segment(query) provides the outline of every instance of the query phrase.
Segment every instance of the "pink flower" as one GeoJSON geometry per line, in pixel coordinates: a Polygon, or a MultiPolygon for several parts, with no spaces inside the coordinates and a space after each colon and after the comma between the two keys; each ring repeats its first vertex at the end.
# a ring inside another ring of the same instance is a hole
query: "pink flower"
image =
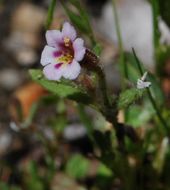
{"type": "Polygon", "coordinates": [[[62,31],[56,30],[49,30],[46,32],[46,36],[47,44],[42,52],[40,63],[44,66],[43,72],[46,78],[50,80],[54,80],[58,81],[62,77],[72,80],[76,79],[80,73],[81,68],[79,63],[83,58],[85,54],[86,49],[84,46],[84,40],[80,38],[76,38],[76,32],[73,26],[71,25],[67,22],[66,21],[63,25],[62,31]]]}

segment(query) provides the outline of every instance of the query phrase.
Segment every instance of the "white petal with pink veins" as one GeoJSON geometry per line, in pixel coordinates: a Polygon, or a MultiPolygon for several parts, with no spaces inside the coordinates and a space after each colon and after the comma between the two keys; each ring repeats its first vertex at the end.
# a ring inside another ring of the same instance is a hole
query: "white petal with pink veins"
{"type": "Polygon", "coordinates": [[[40,63],[44,66],[50,63],[55,63],[55,59],[53,55],[56,50],[57,49],[46,45],[43,50],[41,56],[41,58],[40,63]]]}
{"type": "Polygon", "coordinates": [[[43,70],[43,72],[45,76],[47,79],[57,81],[61,79],[59,78],[61,78],[63,74],[65,69],[63,65],[57,68],[56,69],[55,64],[50,64],[46,66],[45,66],[43,70]]]}
{"type": "Polygon", "coordinates": [[[83,58],[85,54],[86,48],[84,46],[84,40],[80,38],[77,38],[73,43],[74,52],[74,56],[76,60],[77,61],[81,61],[83,58]]]}
{"type": "Polygon", "coordinates": [[[47,43],[48,45],[56,48],[59,48],[59,44],[63,42],[63,38],[62,33],[58,30],[48,30],[46,33],[46,37],[47,43]]]}
{"type": "Polygon", "coordinates": [[[70,64],[66,65],[64,70],[63,77],[67,79],[73,80],[77,78],[80,73],[81,68],[79,64],[76,60],[72,60],[74,61],[70,64]]]}
{"type": "Polygon", "coordinates": [[[63,37],[67,37],[71,39],[73,41],[76,37],[76,31],[72,25],[70,23],[66,22],[63,24],[63,28],[62,31],[63,37]]]}

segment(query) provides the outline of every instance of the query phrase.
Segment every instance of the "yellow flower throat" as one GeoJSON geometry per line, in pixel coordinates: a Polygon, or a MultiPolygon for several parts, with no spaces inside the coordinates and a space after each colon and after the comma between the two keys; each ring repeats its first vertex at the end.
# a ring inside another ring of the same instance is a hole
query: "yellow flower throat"
{"type": "MultiPolygon", "coordinates": [[[[58,61],[63,63],[65,64],[68,64],[72,62],[73,58],[73,55],[71,55],[71,51],[63,51],[62,55],[60,56],[62,57],[57,58],[57,63],[58,61]]],[[[67,46],[67,48],[71,47],[72,43],[71,45],[71,41],[70,38],[66,37],[64,39],[64,44],[66,48],[67,46]]]]}

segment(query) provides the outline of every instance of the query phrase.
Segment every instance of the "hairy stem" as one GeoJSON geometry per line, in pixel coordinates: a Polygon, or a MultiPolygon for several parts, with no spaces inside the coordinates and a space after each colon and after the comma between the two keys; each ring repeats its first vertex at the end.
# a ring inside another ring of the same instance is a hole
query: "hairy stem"
{"type": "Polygon", "coordinates": [[[107,86],[104,72],[103,71],[101,68],[102,67],[96,67],[96,73],[98,74],[99,80],[99,84],[100,88],[103,98],[105,107],[110,107],[110,101],[108,97],[107,90],[107,86]]]}

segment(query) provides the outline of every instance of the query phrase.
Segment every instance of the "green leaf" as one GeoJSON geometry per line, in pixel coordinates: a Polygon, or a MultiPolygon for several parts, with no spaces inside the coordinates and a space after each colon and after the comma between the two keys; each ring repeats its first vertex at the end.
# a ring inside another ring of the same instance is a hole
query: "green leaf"
{"type": "Polygon", "coordinates": [[[29,71],[30,75],[31,75],[32,79],[41,85],[46,89],[51,92],[62,98],[66,98],[77,101],[77,102],[86,103],[86,104],[91,102],[91,99],[85,90],[80,87],[76,85],[71,81],[68,81],[64,80],[59,82],[47,80],[43,75],[41,70],[39,70],[33,69],[29,71]]]}
{"type": "Polygon", "coordinates": [[[151,105],[152,104],[150,104],[146,102],[145,105],[142,106],[134,105],[128,108],[128,113],[126,117],[126,120],[127,124],[128,124],[134,127],[139,127],[143,126],[151,119],[152,119],[155,113],[155,111],[151,105]]]}
{"type": "Polygon", "coordinates": [[[73,156],[72,156],[68,162],[66,166],[66,173],[72,177],[76,178],[77,179],[81,179],[87,176],[87,174],[89,170],[89,161],[82,156],[78,154],[77,154],[73,156]]]}
{"type": "Polygon", "coordinates": [[[51,0],[51,1],[48,11],[46,22],[46,28],[47,30],[50,26],[52,22],[55,9],[56,4],[56,0],[51,0]]]}
{"type": "Polygon", "coordinates": [[[43,182],[45,181],[42,181],[39,175],[38,171],[38,167],[36,163],[37,162],[31,161],[30,162],[28,165],[28,169],[27,167],[28,176],[25,179],[26,187],[27,185],[28,189],[35,190],[44,190],[44,186],[43,182]]]}
{"type": "Polygon", "coordinates": [[[131,105],[132,104],[137,100],[142,97],[142,96],[145,91],[145,89],[141,89],[141,90],[134,88],[132,89],[130,89],[125,91],[120,94],[118,101],[118,108],[120,109],[124,109],[131,105]]]}
{"type": "Polygon", "coordinates": [[[34,161],[30,161],[30,163],[28,165],[28,171],[32,177],[32,178],[36,179],[39,178],[38,173],[38,167],[36,162],[34,161]]]}
{"type": "Polygon", "coordinates": [[[99,166],[97,173],[97,176],[110,177],[112,176],[112,171],[107,167],[103,164],[101,163],[99,166]]]}
{"type": "Polygon", "coordinates": [[[61,0],[62,5],[64,9],[71,21],[75,26],[77,26],[78,29],[82,32],[86,34],[88,34],[90,32],[89,27],[87,24],[87,23],[86,19],[82,18],[82,15],[81,15],[77,13],[76,13],[70,9],[69,10],[69,6],[68,6],[63,2],[61,0]]]}
{"type": "Polygon", "coordinates": [[[90,24],[89,17],[86,10],[83,8],[79,0],[70,0],[70,3],[74,6],[75,6],[76,9],[77,7],[77,11],[78,11],[83,23],[84,23],[84,27],[85,25],[90,33],[91,34],[92,33],[92,29],[90,24]]]}
{"type": "Polygon", "coordinates": [[[125,53],[125,60],[127,67],[127,79],[131,82],[135,84],[138,78],[142,77],[141,76],[138,69],[136,62],[136,61],[133,54],[129,53],[125,53]]]}
{"type": "Polygon", "coordinates": [[[32,105],[28,115],[24,122],[22,123],[21,124],[22,128],[27,128],[31,125],[36,114],[39,106],[39,102],[35,102],[37,103],[33,103],[33,105],[32,105]]]}
{"type": "Polygon", "coordinates": [[[150,89],[154,97],[157,101],[157,104],[162,105],[164,104],[165,98],[162,90],[161,87],[160,83],[154,75],[150,73],[148,73],[148,77],[147,77],[148,79],[147,80],[151,82],[151,86],[150,89]]]}
{"type": "Polygon", "coordinates": [[[80,16],[69,10],[70,9],[65,8],[66,11],[72,23],[83,33],[88,34],[89,32],[89,30],[85,23],[80,16]]]}

